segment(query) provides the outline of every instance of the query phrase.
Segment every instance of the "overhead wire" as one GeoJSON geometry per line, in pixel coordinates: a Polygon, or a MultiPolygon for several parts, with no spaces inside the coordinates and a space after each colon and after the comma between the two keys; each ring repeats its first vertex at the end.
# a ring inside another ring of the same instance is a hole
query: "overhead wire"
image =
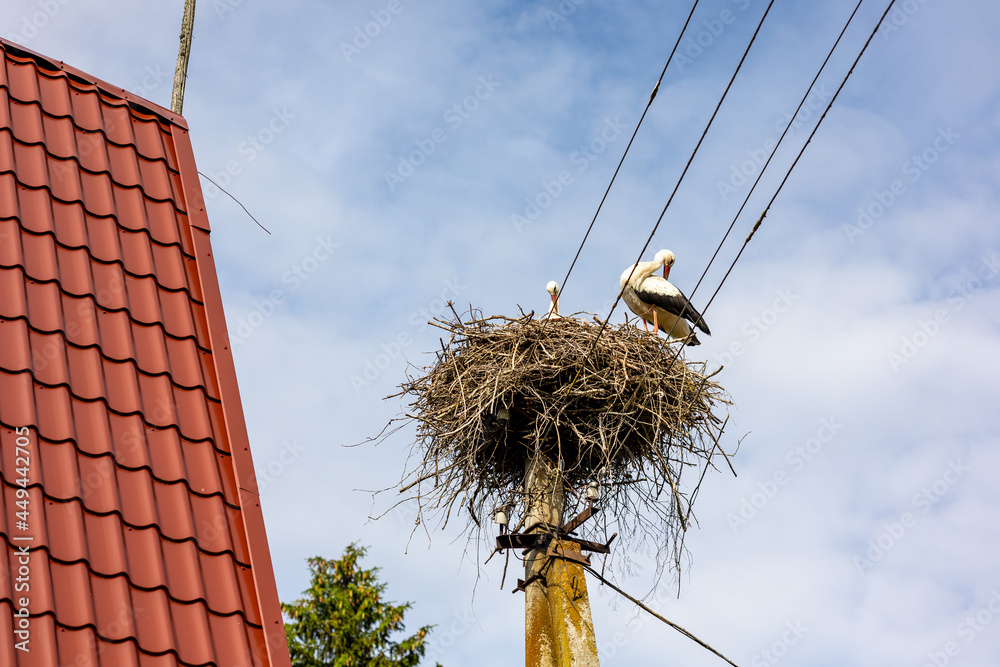
{"type": "MultiPolygon", "coordinates": [[[[702,317],[711,305],[755,234],[760,227],[767,213],[810,143],[865,52],[880,28],[882,23],[894,5],[895,0],[891,0],[863,46],[815,125],[776,189],[764,210],[754,225],[728,269],[706,305],[701,311],[702,317]]],[[[671,367],[680,356],[683,346],[679,346],[670,361],[671,367]]]]}
{"type": "Polygon", "coordinates": [[[755,234],[760,227],[770,208],[787,181],[824,120],[855,69],[861,58],[880,29],[883,22],[894,5],[895,0],[891,0],[835,92],[792,163],[745,240],[739,251],[703,310],[707,310],[711,305],[755,234]]]}
{"type": "MultiPolygon", "coordinates": [[[[763,25],[775,1],[770,0],[748,44],[720,98],[683,169],[666,203],[643,246],[628,278],[634,273],[636,266],[646,252],[694,159],[713,123],[758,36],[763,25]]],[[[623,288],[618,294],[607,317],[602,323],[599,332],[585,358],[589,357],[595,348],[607,326],[624,293],[623,288]]],[[[582,366],[578,372],[577,377],[582,370],[582,366]]]]}
{"type": "MultiPolygon", "coordinates": [[[[804,143],[773,194],[764,210],[758,219],[743,243],[739,251],[727,270],[722,279],[703,309],[700,314],[704,317],[704,315],[715,299],[727,279],[735,267],[747,246],[762,223],[766,215],[777,196],[787,181],[795,167],[818,130],[823,121],[850,77],[861,58],[874,37],[878,32],[882,23],[894,4],[895,0],[891,0],[876,24],[872,32],[864,44],[835,92],[804,143]]],[[[677,361],[682,351],[683,346],[679,346],[670,361],[670,367],[677,361]]],[[[846,32],[847,27],[857,11],[857,6],[844,29],[846,32]]],[[[759,181],[766,167],[766,164],[761,170],[757,180],[754,185],[759,181]]],[[[746,200],[744,202],[744,207],[751,194],[748,193],[746,200]]],[[[815,78],[810,85],[810,91],[815,82],[815,78]]],[[[828,56],[823,65],[824,67],[830,56],[828,56]]],[[[806,97],[810,93],[807,89],[806,97]]],[[[730,224],[730,229],[727,233],[733,228],[730,224]]],[[[690,303],[685,306],[685,310],[690,303]]],[[[702,278],[705,277],[703,272],[702,278]]],[[[841,36],[844,34],[842,30],[841,36]]],[[[726,240],[724,236],[723,242],[726,240]]],[[[719,252],[717,248],[716,254],[719,252]]],[[[860,7],[860,0],[858,6],[860,7]]],[[[706,267],[706,274],[708,267],[706,267]]],[[[838,37],[838,43],[840,38],[838,37]]],[[[743,207],[741,206],[741,212],[743,207]]]]}
{"type": "Polygon", "coordinates": [[[791,119],[781,134],[761,168],[756,178],[729,226],[703,271],[691,293],[691,299],[699,288],[726,241],[734,228],[737,221],[744,210],[776,153],[791,129],[802,108],[807,101],[815,86],[840,42],[861,6],[864,0],[859,0],[806,90],[806,91],[795,110],[791,115],[791,119]]]}
{"type": "Polygon", "coordinates": [[[734,667],[738,667],[735,663],[711,646],[684,628],[661,615],[637,598],[629,594],[605,578],[592,567],[584,563],[583,567],[602,583],[621,595],[640,608],[667,625],[714,654],[726,662],[734,667]]]}
{"type": "MultiPolygon", "coordinates": [[[[789,130],[793,127],[794,122],[807,100],[819,78],[822,74],[840,42],[861,6],[864,0],[859,0],[857,4],[845,23],[829,51],[806,90],[795,111],[791,116],[791,119],[780,136],[765,162],[762,166],[755,180],[718,245],[715,251],[710,259],[691,293],[691,296],[683,307],[679,317],[683,317],[689,308],[692,309],[691,301],[699,288],[726,241],[734,228],[737,221],[744,210],[767,169],[781,144],[788,134],[789,130]]],[[[703,317],[709,306],[723,284],[721,282],[712,297],[699,314],[703,317]]],[[[680,355],[681,350],[678,348],[671,360],[670,365],[672,366],[680,355]]],[[[813,131],[813,135],[822,119],[822,116],[813,131]]],[[[789,173],[795,165],[795,162],[789,169],[789,173]]],[[[726,275],[732,270],[732,265],[726,275]]],[[[787,180],[788,175],[787,173],[784,180],[787,180]]],[[[843,82],[846,83],[846,76],[843,82]]],[[[847,76],[851,76],[849,71],[847,76]]],[[[860,59],[860,53],[857,58],[860,59]]],[[[878,26],[875,27],[877,32],[878,26]]],[[[809,138],[811,139],[812,133],[809,138]]],[[[773,202],[773,196],[771,200],[773,202]]]]}
{"type": "MultiPolygon", "coordinates": [[[[818,120],[776,189],[769,200],[765,208],[745,239],[739,251],[706,305],[702,310],[702,316],[707,311],[730,275],[750,242],[761,225],[772,205],[788,180],[790,176],[841,92],[888,14],[894,5],[895,0],[891,0],[876,24],[872,32],[864,44],[818,120]]],[[[773,3],[771,0],[740,61],[735,71],[707,125],[693,151],[666,204],[644,245],[637,260],[636,265],[645,253],[680,185],[698,150],[743,64],[749,51],[753,44],[773,3]]],[[[605,584],[634,603],[715,654],[730,664],[735,664],[712,647],[706,644],[686,630],[658,614],[638,600],[612,584],[592,568],[587,566],[587,570],[605,584]]],[[[734,219],[705,269],[695,288],[697,290],[730,233],[753,192],[771,161],[777,149],[776,145],[764,165],[734,219]]],[[[859,0],[858,4],[855,8],[813,80],[810,84],[803,98],[792,117],[793,122],[808,96],[860,7],[863,0],[859,0]]],[[[624,292],[620,291],[607,317],[603,322],[593,345],[587,357],[592,353],[597,341],[605,330],[624,292]]],[[[563,282],[564,287],[598,215],[595,214],[582,243],[563,282]]],[[[791,126],[791,121],[782,134],[778,141],[779,146],[791,126]]],[[[680,354],[682,348],[679,346],[676,354],[670,363],[673,364],[680,354]]],[[[655,95],[655,87],[649,103],[655,95]]],[[[582,372],[582,364],[577,376],[582,372]]],[[[616,168],[615,176],[619,173],[616,168]]],[[[620,161],[618,168],[622,167],[620,161]]],[[[603,197],[600,204],[604,203],[603,197]]],[[[606,191],[604,197],[608,197],[606,191]]]]}
{"type": "Polygon", "coordinates": [[[615,170],[604,194],[586,231],[567,272],[561,284],[560,291],[564,291],[569,278],[594,226],[597,218],[614,183],[619,172],[652,103],[655,98],[664,76],[680,44],[698,4],[700,0],[695,0],[657,81],[652,90],[642,114],[615,170]]]}

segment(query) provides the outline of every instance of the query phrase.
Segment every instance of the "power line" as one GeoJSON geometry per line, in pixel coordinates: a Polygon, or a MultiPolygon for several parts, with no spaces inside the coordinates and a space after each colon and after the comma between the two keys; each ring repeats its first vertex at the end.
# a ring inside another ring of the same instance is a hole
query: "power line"
{"type": "MultiPolygon", "coordinates": [[[[694,296],[707,274],[733,229],[781,144],[792,127],[794,121],[829,61],[854,18],[864,0],[859,0],[858,2],[808,87],[791,118],[761,169],[724,235],[698,280],[687,303],[683,308],[679,317],[684,317],[694,296]]],[[[676,361],[680,353],[679,348],[671,360],[671,365],[676,361]]],[[[708,303],[702,311],[702,317],[708,307],[708,303]]]]}
{"type": "MultiPolygon", "coordinates": [[[[647,250],[669,207],[705,138],[743,65],[775,1],[770,0],[736,68],[697,142],[661,213],[640,252],[635,264],[639,262],[647,250]]],[[[607,326],[616,308],[622,297],[624,290],[620,290],[607,317],[603,322],[590,350],[586,356],[589,357],[607,326]]],[[[633,273],[636,268],[633,264],[633,273]]]]}
{"type": "Polygon", "coordinates": [[[679,625],[667,619],[650,608],[641,601],[610,582],[594,569],[590,566],[585,564],[583,567],[604,584],[656,618],[722,659],[734,667],[739,667],[718,651],[679,625]]]}
{"type": "Polygon", "coordinates": [[[711,297],[702,312],[706,311],[712,303],[756,232],[759,228],[776,198],[785,184],[831,108],[850,77],[861,58],[880,28],[882,23],[894,4],[895,0],[891,0],[845,76],[821,115],[816,124],[766,206],[745,240],[739,251],[711,297]]]}
{"type": "Polygon", "coordinates": [[[757,176],[739,209],[734,216],[732,221],[705,268],[691,293],[691,299],[699,288],[726,241],[768,167],[780,146],[787,135],[808,97],[861,6],[863,0],[859,0],[854,9],[805,92],[792,116],[792,120],[785,128],[757,176]]]}
{"type": "Polygon", "coordinates": [[[641,116],[601,200],[567,272],[562,282],[561,292],[565,292],[565,287],[600,212],[628,152],[632,145],[640,127],[658,91],[661,82],[679,46],[681,40],[688,26],[699,1],[695,0],[679,35],[670,53],[657,82],[656,82],[641,116]]]}
{"type": "MultiPolygon", "coordinates": [[[[793,169],[794,169],[805,150],[818,130],[822,122],[839,95],[871,41],[877,33],[882,23],[894,4],[895,0],[890,0],[889,4],[877,23],[871,34],[862,47],[856,58],[824,110],[810,134],[805,142],[774,193],[768,203],[764,211],[756,222],[748,236],[741,247],[736,257],[733,261],[707,303],[701,312],[702,316],[708,310],[735,266],[747,246],[761,224],[768,211],[782,188],[787,181],[793,169]]],[[[677,350],[671,359],[670,364],[672,366],[680,356],[683,347],[679,345],[677,350]]],[[[857,6],[843,29],[846,31],[847,27],[857,11],[857,6]]],[[[762,175],[767,165],[766,163],[754,184],[755,187],[762,175]]],[[[735,218],[726,234],[727,236],[735,223],[735,218]]],[[[751,194],[748,193],[747,198],[744,202],[744,207],[751,194]]],[[[810,90],[815,83],[816,78],[810,85],[810,90]]],[[[824,67],[830,55],[829,54],[823,65],[824,67]]],[[[839,41],[843,34],[843,30],[837,41],[839,41]]],[[[807,89],[806,95],[807,97],[809,92],[807,89]]],[[[699,286],[702,280],[699,279],[699,286]]],[[[708,266],[705,271],[707,274],[708,266]]],[[[720,251],[717,249],[716,254],[720,251]]],[[[703,273],[702,278],[706,275],[703,273]]],[[[835,42],[834,48],[837,46],[835,42]]],[[[821,66],[820,72],[823,70],[821,66]]],[[[726,240],[724,236],[723,242],[726,240]]],[[[859,7],[861,3],[859,0],[859,7]]],[[[833,50],[831,49],[831,56],[833,50]]],[[[770,163],[770,156],[768,161],[770,163]]],[[[743,207],[741,206],[741,212],[743,207]]]]}

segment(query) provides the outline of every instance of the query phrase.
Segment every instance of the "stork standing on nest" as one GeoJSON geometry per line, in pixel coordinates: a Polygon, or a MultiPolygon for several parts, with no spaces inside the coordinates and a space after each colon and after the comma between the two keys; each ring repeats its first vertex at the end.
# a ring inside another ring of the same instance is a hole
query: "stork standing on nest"
{"type": "Polygon", "coordinates": [[[562,317],[559,313],[559,298],[560,292],[558,284],[554,281],[550,281],[545,288],[550,295],[551,300],[548,311],[544,318],[545,319],[561,319],[562,317]]]}
{"type": "Polygon", "coordinates": [[[684,339],[687,345],[699,345],[700,341],[694,333],[691,324],[710,336],[710,330],[701,315],[690,303],[680,290],[668,281],[669,272],[675,261],[675,255],[670,250],[659,250],[651,262],[641,262],[627,268],[620,277],[620,287],[624,301],[631,311],[641,318],[648,332],[647,322],[654,324],[654,335],[657,330],[663,330],[671,339],[684,339]],[[652,275],[662,267],[663,277],[652,275]]]}

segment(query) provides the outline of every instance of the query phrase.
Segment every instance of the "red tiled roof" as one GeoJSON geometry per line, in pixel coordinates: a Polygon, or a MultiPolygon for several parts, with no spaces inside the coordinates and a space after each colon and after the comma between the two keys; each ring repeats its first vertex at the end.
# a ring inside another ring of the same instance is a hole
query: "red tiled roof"
{"type": "Polygon", "coordinates": [[[290,665],[209,236],[209,227],[185,119],[78,71],[0,40],[0,413],[0,664],[39,667],[216,665],[226,667],[290,665]]]}

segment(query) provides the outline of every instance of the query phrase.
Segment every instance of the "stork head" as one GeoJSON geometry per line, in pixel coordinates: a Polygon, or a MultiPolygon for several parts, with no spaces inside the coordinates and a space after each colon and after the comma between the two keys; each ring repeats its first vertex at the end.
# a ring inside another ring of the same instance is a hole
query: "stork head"
{"type": "Polygon", "coordinates": [[[668,279],[670,268],[675,264],[675,255],[669,250],[663,249],[658,251],[654,257],[654,261],[662,264],[663,268],[663,275],[664,279],[668,279]]]}
{"type": "Polygon", "coordinates": [[[554,281],[550,281],[546,286],[546,290],[551,296],[551,302],[548,310],[547,317],[559,317],[559,285],[554,281]]]}

